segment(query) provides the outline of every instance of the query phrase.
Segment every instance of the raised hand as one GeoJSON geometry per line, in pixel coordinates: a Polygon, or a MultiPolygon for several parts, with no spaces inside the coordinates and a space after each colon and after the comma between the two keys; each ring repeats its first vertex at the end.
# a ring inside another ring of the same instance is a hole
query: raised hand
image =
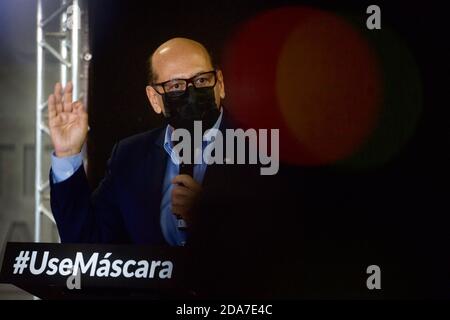
{"type": "Polygon", "coordinates": [[[74,155],[80,152],[87,136],[88,128],[88,115],[80,101],[72,102],[72,95],[73,87],[70,81],[63,90],[60,83],[56,83],[54,89],[54,93],[49,96],[48,101],[48,111],[50,135],[54,147],[55,153],[57,157],[65,157],[74,155]]]}

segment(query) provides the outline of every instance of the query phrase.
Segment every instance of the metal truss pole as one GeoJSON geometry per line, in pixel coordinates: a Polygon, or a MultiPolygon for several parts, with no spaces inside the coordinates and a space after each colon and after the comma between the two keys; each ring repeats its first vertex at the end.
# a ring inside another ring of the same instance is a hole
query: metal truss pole
{"type": "Polygon", "coordinates": [[[38,0],[37,5],[37,81],[36,104],[36,124],[35,128],[36,132],[35,153],[36,158],[35,161],[35,226],[34,237],[35,242],[39,242],[41,237],[41,213],[40,209],[41,201],[41,183],[42,179],[41,174],[41,160],[42,138],[41,132],[42,114],[42,106],[43,66],[43,48],[41,45],[43,38],[43,31],[40,25],[42,18],[42,1],[38,0]]]}
{"type": "Polygon", "coordinates": [[[45,0],[37,0],[37,30],[36,34],[37,46],[37,75],[36,98],[36,130],[35,153],[35,224],[34,241],[39,242],[42,238],[42,217],[46,217],[54,223],[54,219],[50,209],[45,205],[45,201],[49,199],[49,189],[48,172],[43,173],[43,165],[45,152],[44,147],[44,137],[49,135],[49,130],[45,116],[47,105],[46,99],[52,90],[46,90],[45,85],[50,69],[46,67],[46,59],[48,55],[59,63],[59,74],[53,75],[52,80],[61,82],[64,87],[69,78],[73,84],[73,100],[83,100],[84,106],[87,106],[88,69],[91,58],[88,41],[88,27],[86,3],[82,0],[61,0],[57,9],[45,17],[45,0]],[[54,21],[59,22],[59,30],[55,31],[50,30],[54,21]],[[55,40],[59,42],[59,51],[52,44],[55,40]]]}

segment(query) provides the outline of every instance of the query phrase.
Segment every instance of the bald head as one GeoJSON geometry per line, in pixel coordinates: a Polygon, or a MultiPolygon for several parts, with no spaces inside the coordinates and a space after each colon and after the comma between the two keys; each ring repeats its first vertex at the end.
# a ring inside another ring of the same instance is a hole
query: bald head
{"type": "MultiPolygon", "coordinates": [[[[196,41],[184,38],[174,38],[167,41],[158,47],[149,59],[150,84],[146,88],[147,95],[151,105],[156,113],[164,112],[164,103],[160,93],[153,88],[159,83],[175,79],[189,79],[201,73],[213,71],[215,67],[212,62],[211,56],[203,45],[196,41]]],[[[221,104],[221,99],[225,99],[225,90],[222,72],[220,70],[216,70],[217,81],[214,90],[215,98],[217,107],[220,108],[221,104]]],[[[159,88],[161,93],[162,87],[159,88]]]]}
{"type": "Polygon", "coordinates": [[[196,74],[196,69],[200,72],[206,69],[211,70],[214,68],[211,57],[208,51],[203,45],[196,41],[185,38],[173,38],[160,45],[154,52],[149,59],[149,65],[150,79],[151,83],[163,82],[171,79],[172,78],[188,78],[196,74]]]}

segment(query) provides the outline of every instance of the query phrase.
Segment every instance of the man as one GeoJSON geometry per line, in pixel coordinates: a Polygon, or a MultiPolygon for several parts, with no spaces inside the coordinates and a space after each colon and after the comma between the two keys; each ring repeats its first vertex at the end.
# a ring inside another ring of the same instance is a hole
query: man
{"type": "Polygon", "coordinates": [[[193,209],[202,191],[202,183],[206,173],[206,164],[194,165],[193,176],[181,174],[175,161],[171,136],[174,128],[188,128],[196,120],[201,120],[204,130],[212,127],[218,129],[222,123],[222,113],[221,100],[226,97],[222,71],[214,69],[210,56],[205,48],[197,42],[182,38],[175,38],[161,45],[150,58],[151,85],[146,88],[148,98],[155,112],[164,114],[168,123],[165,128],[148,132],[123,140],[116,145],[111,157],[106,175],[99,187],[91,196],[82,164],[81,149],[86,139],[88,128],[88,116],[80,102],[72,102],[72,84],[68,84],[63,93],[60,84],[56,84],[54,92],[49,98],[49,126],[54,149],[51,174],[51,203],[62,241],[73,242],[138,243],[181,245],[186,243],[187,233],[176,226],[180,218],[188,223],[192,222],[193,209]],[[190,110],[205,102],[205,97],[213,100],[207,110],[190,110]],[[183,103],[184,96],[188,100],[196,100],[191,104],[180,108],[177,104],[183,103]],[[174,95],[182,92],[182,98],[174,95]]]}
{"type": "MultiPolygon", "coordinates": [[[[238,284],[240,293],[244,294],[243,281],[257,281],[254,275],[264,270],[262,263],[257,263],[250,253],[255,252],[253,242],[266,251],[262,243],[264,230],[261,226],[262,216],[258,216],[253,195],[260,196],[252,186],[255,171],[245,166],[194,164],[191,174],[181,174],[171,137],[174,129],[182,128],[192,132],[194,120],[201,120],[203,131],[211,128],[223,131],[230,125],[221,102],[225,97],[225,87],[222,72],[215,69],[207,50],[199,43],[185,38],[175,38],[164,43],[150,56],[150,84],[145,89],[154,112],[164,115],[166,123],[164,127],[130,137],[117,143],[112,152],[105,177],[94,192],[90,192],[80,153],[88,131],[88,116],[80,102],[72,102],[72,86],[69,82],[63,93],[60,84],[56,84],[54,92],[48,99],[49,113],[49,127],[54,148],[50,176],[52,208],[62,242],[121,243],[182,246],[186,245],[191,252],[191,271],[197,287],[204,285],[219,294],[226,294],[225,288],[234,282],[238,284]],[[187,229],[179,227],[180,219],[187,224],[187,229]],[[258,265],[254,269],[246,260],[258,265]]],[[[255,283],[245,286],[257,291],[255,283]]],[[[229,288],[230,292],[237,296],[237,289],[229,288]]]]}

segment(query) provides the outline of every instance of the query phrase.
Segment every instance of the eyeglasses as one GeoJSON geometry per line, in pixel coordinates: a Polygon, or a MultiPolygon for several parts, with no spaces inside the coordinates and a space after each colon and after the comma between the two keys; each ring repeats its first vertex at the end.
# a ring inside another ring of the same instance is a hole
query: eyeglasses
{"type": "Polygon", "coordinates": [[[190,83],[196,88],[207,88],[214,87],[217,81],[216,70],[205,72],[196,75],[188,79],[174,79],[159,83],[152,84],[152,86],[158,94],[162,95],[165,93],[169,93],[177,95],[183,95],[187,88],[190,83]],[[155,87],[159,86],[163,88],[163,93],[155,87]]]}

